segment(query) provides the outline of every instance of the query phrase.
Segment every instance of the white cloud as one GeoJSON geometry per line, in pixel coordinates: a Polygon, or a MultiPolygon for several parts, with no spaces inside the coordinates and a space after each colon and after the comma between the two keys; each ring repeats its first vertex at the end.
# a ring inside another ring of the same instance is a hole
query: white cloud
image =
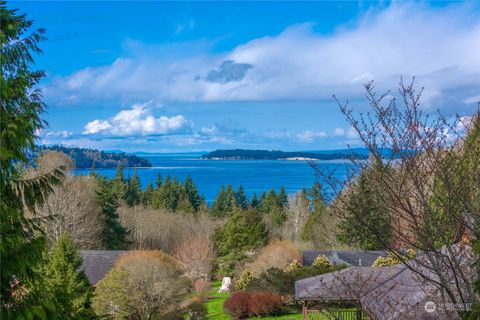
{"type": "Polygon", "coordinates": [[[47,138],[67,138],[73,135],[73,133],[69,131],[65,130],[61,130],[63,131],[52,131],[46,132],[43,136],[47,138]]]}
{"type": "Polygon", "coordinates": [[[85,125],[83,135],[97,134],[109,136],[116,136],[120,137],[133,136],[138,136],[161,135],[188,132],[192,124],[181,115],[171,117],[161,116],[157,118],[153,115],[147,107],[148,104],[134,104],[131,109],[119,111],[113,118],[106,120],[102,120],[98,119],[91,121],[85,125]]]}
{"type": "Polygon", "coordinates": [[[213,55],[207,52],[199,53],[193,43],[190,55],[174,55],[167,57],[142,48],[138,43],[134,46],[137,51],[128,58],[119,58],[111,65],[95,68],[86,68],[66,77],[58,77],[47,87],[46,98],[64,103],[77,103],[82,99],[120,99],[124,101],[137,101],[140,97],[160,101],[210,101],[308,99],[330,99],[333,92],[343,98],[353,98],[362,97],[362,84],[373,79],[380,85],[380,89],[395,88],[401,75],[408,77],[416,75],[420,86],[426,86],[424,106],[451,106],[477,96],[480,79],[480,21],[471,8],[475,4],[454,4],[444,8],[433,8],[423,4],[410,4],[394,3],[382,11],[371,10],[355,23],[339,29],[333,35],[323,35],[314,32],[311,23],[291,26],[279,35],[259,38],[239,46],[229,52],[213,55]],[[230,82],[209,82],[197,75],[205,75],[220,68],[224,62],[230,61],[251,66],[244,76],[230,82]]]}
{"type": "Polygon", "coordinates": [[[322,131],[318,132],[311,131],[310,130],[297,134],[297,139],[301,142],[306,143],[310,143],[319,138],[323,138],[328,136],[327,135],[325,132],[322,131]]]}
{"type": "Polygon", "coordinates": [[[477,96],[471,96],[463,100],[463,103],[468,104],[475,104],[480,103],[480,95],[475,95],[477,96]]]}
{"type": "Polygon", "coordinates": [[[334,129],[333,136],[343,136],[345,134],[345,130],[342,128],[337,127],[337,128],[334,129]]]}

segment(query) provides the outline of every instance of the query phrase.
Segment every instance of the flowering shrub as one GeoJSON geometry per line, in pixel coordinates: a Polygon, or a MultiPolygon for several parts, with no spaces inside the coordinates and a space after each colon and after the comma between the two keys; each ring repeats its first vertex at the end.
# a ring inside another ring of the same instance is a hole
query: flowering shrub
{"type": "Polygon", "coordinates": [[[375,261],[372,266],[375,267],[387,267],[395,265],[402,263],[402,260],[406,261],[410,260],[414,258],[416,253],[414,249],[408,249],[404,255],[401,257],[404,259],[401,259],[397,256],[392,253],[390,253],[385,257],[379,256],[375,261]]]}
{"type": "Polygon", "coordinates": [[[323,269],[329,269],[331,266],[331,264],[327,257],[324,255],[320,255],[316,257],[312,265],[315,267],[323,269]]]}
{"type": "Polygon", "coordinates": [[[251,282],[255,279],[257,278],[255,274],[249,270],[244,270],[240,276],[234,283],[234,287],[235,291],[240,291],[245,289],[249,284],[251,282]]]}
{"type": "Polygon", "coordinates": [[[227,300],[225,302],[223,307],[226,313],[230,314],[235,319],[242,319],[257,316],[273,315],[279,312],[283,306],[283,302],[280,296],[267,292],[250,292],[240,291],[235,293],[227,300]]]}
{"type": "Polygon", "coordinates": [[[287,272],[294,272],[299,269],[302,268],[302,265],[303,264],[299,263],[296,259],[292,261],[289,265],[287,269],[287,272]]]}

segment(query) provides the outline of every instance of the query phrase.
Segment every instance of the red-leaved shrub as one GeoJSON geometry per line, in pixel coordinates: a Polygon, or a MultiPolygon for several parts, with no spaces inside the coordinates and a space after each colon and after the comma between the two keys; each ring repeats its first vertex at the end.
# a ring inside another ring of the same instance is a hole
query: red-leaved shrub
{"type": "Polygon", "coordinates": [[[282,298],[278,295],[267,292],[250,292],[240,291],[233,294],[224,304],[224,310],[236,319],[243,319],[255,316],[262,316],[276,314],[282,309],[283,303],[282,298]]]}

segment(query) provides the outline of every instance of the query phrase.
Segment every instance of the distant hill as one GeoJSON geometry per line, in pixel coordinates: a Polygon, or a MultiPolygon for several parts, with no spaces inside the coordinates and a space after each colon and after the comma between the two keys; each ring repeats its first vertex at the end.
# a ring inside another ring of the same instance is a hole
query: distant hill
{"type": "Polygon", "coordinates": [[[152,167],[151,163],[149,161],[134,154],[129,154],[122,152],[109,152],[93,149],[73,147],[57,146],[39,146],[39,152],[52,151],[57,151],[62,152],[72,158],[77,168],[91,168],[93,163],[95,168],[110,168],[117,167],[119,163],[124,167],[152,167]]]}
{"type": "Polygon", "coordinates": [[[231,160],[278,160],[282,159],[293,160],[325,160],[348,159],[354,158],[357,159],[367,159],[369,154],[361,153],[356,153],[349,150],[335,150],[328,152],[303,151],[293,152],[285,152],[277,150],[259,150],[237,149],[231,150],[217,150],[206,154],[202,156],[202,159],[214,159],[231,160]]]}

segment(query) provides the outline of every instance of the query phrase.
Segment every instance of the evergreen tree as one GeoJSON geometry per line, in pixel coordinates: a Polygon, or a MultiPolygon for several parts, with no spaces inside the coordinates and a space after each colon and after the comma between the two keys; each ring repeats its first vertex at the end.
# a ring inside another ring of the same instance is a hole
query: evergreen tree
{"type": "Polygon", "coordinates": [[[28,163],[28,155],[35,148],[36,132],[44,127],[45,123],[40,117],[45,107],[41,99],[41,93],[36,87],[44,75],[43,71],[32,70],[33,54],[42,53],[37,43],[44,39],[44,29],[30,30],[33,21],[27,20],[25,15],[19,15],[16,10],[9,10],[4,2],[0,1],[0,42],[1,46],[0,63],[1,67],[0,86],[1,90],[0,111],[0,271],[0,317],[7,319],[24,319],[38,317],[42,318],[53,317],[54,304],[43,295],[32,289],[31,285],[36,275],[34,271],[41,259],[41,255],[44,249],[45,240],[31,214],[26,215],[27,210],[35,215],[35,207],[43,202],[54,184],[59,183],[63,172],[57,168],[45,174],[39,179],[21,179],[21,167],[28,163]],[[18,191],[23,190],[21,196],[18,191]]]}
{"type": "Polygon", "coordinates": [[[286,207],[288,204],[288,196],[285,190],[284,186],[281,186],[278,196],[278,206],[281,208],[286,208],[286,207]]]}
{"type": "Polygon", "coordinates": [[[258,201],[257,196],[255,192],[252,197],[251,203],[250,204],[251,208],[253,208],[257,209],[259,206],[259,199],[258,201]]]}
{"type": "Polygon", "coordinates": [[[118,199],[125,199],[127,189],[127,185],[124,177],[123,170],[121,163],[118,163],[118,164],[114,180],[114,191],[116,194],[118,199]]]}
{"type": "Polygon", "coordinates": [[[158,173],[156,181],[156,186],[157,190],[162,188],[162,177],[160,173],[158,173]]]}
{"type": "Polygon", "coordinates": [[[375,188],[372,184],[375,183],[373,179],[379,173],[375,170],[386,170],[381,163],[375,163],[367,170],[361,172],[356,182],[348,192],[345,209],[342,213],[342,219],[339,224],[340,231],[338,238],[341,242],[367,250],[374,250],[383,249],[385,243],[390,243],[392,236],[391,231],[390,216],[375,188]],[[382,240],[375,236],[382,233],[382,240]]]}
{"type": "Polygon", "coordinates": [[[72,319],[94,319],[94,314],[90,306],[90,301],[92,294],[92,289],[85,275],[82,271],[78,271],[82,263],[80,255],[71,238],[68,234],[63,234],[58,239],[51,250],[48,254],[45,262],[40,271],[42,279],[37,283],[44,295],[51,296],[55,303],[56,310],[59,316],[58,318],[67,320],[72,319]]]}
{"type": "Polygon", "coordinates": [[[225,191],[225,187],[222,185],[219,192],[218,192],[213,204],[211,212],[212,215],[216,217],[222,217],[226,215],[227,214],[226,197],[225,191]]]}
{"type": "Polygon", "coordinates": [[[315,227],[323,222],[327,214],[327,205],[325,200],[322,194],[322,187],[320,183],[316,180],[313,185],[310,189],[308,193],[310,197],[310,202],[312,205],[312,212],[305,224],[301,236],[304,241],[311,241],[314,243],[318,243],[318,237],[319,235],[315,233],[315,227]]]}
{"type": "MultiPolygon", "coordinates": [[[[277,195],[274,189],[271,189],[264,197],[264,198],[261,202],[260,211],[264,214],[269,216],[274,226],[278,227],[282,226],[286,219],[285,207],[281,206],[284,201],[282,193],[282,199],[277,195]]],[[[285,191],[283,188],[283,193],[285,193],[285,191]]],[[[288,202],[288,196],[287,198],[287,204],[288,202]]]]}
{"type": "Polygon", "coordinates": [[[268,241],[268,235],[265,224],[264,224],[261,216],[257,210],[250,209],[246,210],[236,210],[234,214],[229,219],[227,223],[222,227],[216,230],[213,237],[214,245],[219,256],[223,256],[231,254],[240,254],[263,245],[268,241]]]}
{"type": "Polygon", "coordinates": [[[118,199],[114,184],[115,183],[104,178],[99,178],[99,190],[97,190],[97,198],[101,207],[105,220],[105,228],[103,232],[103,241],[106,248],[116,250],[121,249],[125,249],[129,243],[126,239],[128,233],[126,229],[122,227],[118,219],[117,209],[118,207],[118,199]]]}
{"type": "Polygon", "coordinates": [[[197,188],[190,175],[188,175],[185,182],[184,187],[184,191],[186,195],[186,198],[190,204],[193,209],[194,212],[198,211],[202,204],[203,204],[204,200],[202,196],[200,196],[197,188]]]}
{"type": "Polygon", "coordinates": [[[225,190],[225,202],[228,214],[229,213],[231,213],[235,207],[236,202],[236,198],[235,192],[231,184],[228,184],[225,190]]]}
{"type": "Polygon", "coordinates": [[[146,190],[142,192],[141,197],[141,202],[144,207],[147,207],[152,205],[152,199],[155,192],[155,191],[151,182],[147,185],[146,190]]]}
{"type": "Polygon", "coordinates": [[[237,208],[246,209],[250,206],[250,204],[246,195],[244,189],[242,185],[241,184],[238,188],[237,192],[235,194],[235,198],[236,206],[237,208]]]}
{"type": "Polygon", "coordinates": [[[141,199],[141,194],[142,192],[140,186],[140,181],[136,170],[135,168],[133,177],[129,178],[128,180],[127,189],[125,195],[125,200],[127,204],[127,205],[131,207],[139,204],[141,199]]]}

